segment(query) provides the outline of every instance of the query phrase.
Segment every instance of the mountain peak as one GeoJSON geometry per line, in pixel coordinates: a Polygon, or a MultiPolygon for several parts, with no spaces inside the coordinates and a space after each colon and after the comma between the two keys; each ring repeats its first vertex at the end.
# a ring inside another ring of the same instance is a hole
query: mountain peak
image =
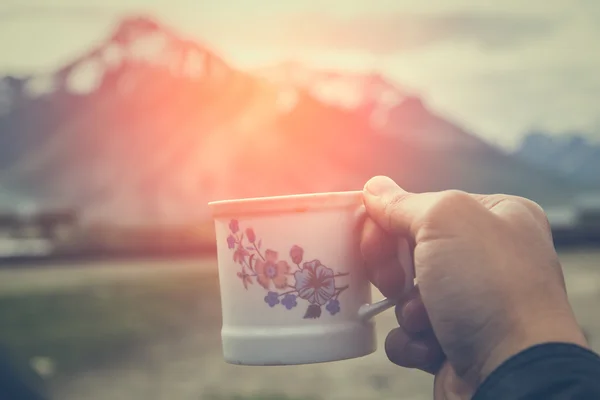
{"type": "Polygon", "coordinates": [[[143,16],[132,16],[125,18],[120,22],[112,35],[112,40],[122,44],[126,44],[131,40],[132,36],[136,36],[142,34],[148,34],[167,30],[163,27],[160,24],[149,17],[143,16]]]}
{"type": "Polygon", "coordinates": [[[366,109],[374,110],[382,108],[388,109],[402,102],[406,94],[403,89],[380,74],[375,72],[368,73],[344,72],[322,69],[311,69],[297,62],[287,62],[253,71],[259,75],[279,85],[290,85],[302,88],[320,100],[330,104],[351,109],[366,109]]]}
{"type": "Polygon", "coordinates": [[[596,144],[589,140],[583,133],[567,132],[560,134],[552,134],[535,130],[526,135],[517,151],[516,155],[539,168],[551,171],[569,179],[592,187],[599,187],[600,179],[597,172],[600,168],[600,144],[596,144]]]}
{"type": "MultiPolygon", "coordinates": [[[[40,80],[50,81],[46,93],[55,91],[82,94],[90,93],[98,89],[108,75],[118,75],[127,70],[131,76],[131,71],[150,68],[162,70],[173,77],[197,80],[202,79],[209,79],[215,76],[223,77],[231,72],[230,67],[209,48],[186,38],[165,26],[146,16],[132,16],[123,19],[108,37],[93,46],[87,51],[52,73],[33,77],[35,81],[40,80]]],[[[118,77],[112,76],[112,81],[117,81],[118,77]]]]}

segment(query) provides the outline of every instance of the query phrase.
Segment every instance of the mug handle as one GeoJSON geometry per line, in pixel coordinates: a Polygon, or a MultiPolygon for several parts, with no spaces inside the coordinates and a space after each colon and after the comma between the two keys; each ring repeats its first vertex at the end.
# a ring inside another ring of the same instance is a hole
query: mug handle
{"type": "MultiPolygon", "coordinates": [[[[398,243],[398,261],[404,270],[406,279],[405,286],[402,291],[400,298],[411,290],[416,284],[413,262],[408,243],[405,239],[400,239],[398,243]]],[[[366,321],[394,306],[399,302],[399,299],[386,298],[371,304],[365,304],[360,307],[358,311],[359,320],[366,321]]]]}

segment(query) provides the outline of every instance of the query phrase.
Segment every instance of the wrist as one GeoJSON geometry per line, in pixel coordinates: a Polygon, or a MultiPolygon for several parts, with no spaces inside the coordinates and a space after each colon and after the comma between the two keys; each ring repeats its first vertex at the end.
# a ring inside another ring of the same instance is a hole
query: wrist
{"type": "Polygon", "coordinates": [[[587,349],[590,348],[586,338],[571,312],[555,313],[551,317],[543,318],[536,318],[536,321],[529,320],[520,324],[516,324],[491,350],[474,377],[476,384],[479,385],[496,369],[503,363],[515,355],[533,346],[546,343],[568,343],[578,345],[587,349]]]}

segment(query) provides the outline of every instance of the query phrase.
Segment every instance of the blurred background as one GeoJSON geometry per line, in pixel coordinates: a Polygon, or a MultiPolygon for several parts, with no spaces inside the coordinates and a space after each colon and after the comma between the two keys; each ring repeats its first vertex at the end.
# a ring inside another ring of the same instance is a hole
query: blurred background
{"type": "MultiPolygon", "coordinates": [[[[600,55],[595,49],[600,38],[600,3],[593,0],[471,1],[361,0],[151,0],[3,0],[0,6],[0,349],[3,371],[18,375],[28,386],[53,399],[430,399],[432,377],[390,365],[382,351],[361,359],[321,365],[275,368],[236,367],[223,363],[220,347],[220,311],[213,232],[207,201],[252,196],[360,189],[371,175],[389,175],[409,191],[435,191],[453,188],[482,193],[504,192],[537,200],[547,210],[575,311],[595,350],[600,348],[600,279],[600,55]]],[[[395,322],[392,312],[378,317],[380,344],[395,322]]]]}

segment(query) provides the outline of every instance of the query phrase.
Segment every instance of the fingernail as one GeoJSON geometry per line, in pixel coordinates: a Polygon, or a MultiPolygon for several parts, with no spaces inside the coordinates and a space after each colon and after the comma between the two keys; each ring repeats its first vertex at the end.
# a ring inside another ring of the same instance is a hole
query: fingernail
{"type": "Polygon", "coordinates": [[[411,321],[408,320],[413,312],[412,308],[414,307],[413,305],[414,299],[410,300],[402,307],[401,312],[403,323],[407,324],[411,321]]]}
{"type": "Polygon", "coordinates": [[[378,176],[369,180],[365,186],[366,191],[375,196],[381,196],[399,189],[398,185],[391,179],[387,177],[383,176],[378,176]]]}

